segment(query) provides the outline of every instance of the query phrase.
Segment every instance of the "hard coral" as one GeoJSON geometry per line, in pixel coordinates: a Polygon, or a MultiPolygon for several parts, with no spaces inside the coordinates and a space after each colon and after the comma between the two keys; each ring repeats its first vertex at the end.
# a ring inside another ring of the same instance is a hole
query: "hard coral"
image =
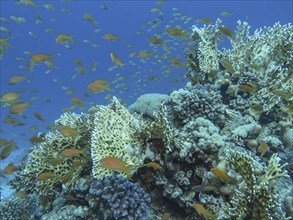
{"type": "Polygon", "coordinates": [[[69,126],[77,130],[78,134],[75,136],[65,136],[56,130],[52,130],[45,135],[45,141],[34,147],[32,151],[28,155],[28,159],[18,178],[17,179],[14,184],[17,189],[29,191],[33,192],[40,196],[54,195],[61,190],[61,183],[63,183],[66,187],[71,188],[83,169],[88,159],[83,155],[76,157],[61,157],[60,154],[65,149],[88,149],[90,132],[90,126],[86,126],[89,119],[83,114],[79,115],[72,113],[65,113],[56,121],[56,125],[69,126]],[[52,173],[56,176],[43,181],[40,181],[36,178],[41,174],[47,172],[52,173]],[[76,167],[73,166],[73,160],[77,160],[83,165],[76,167]]]}
{"type": "Polygon", "coordinates": [[[120,219],[124,218],[129,220],[140,219],[149,219],[150,213],[150,209],[149,204],[151,200],[149,195],[137,184],[131,182],[126,178],[119,176],[113,176],[109,177],[105,177],[103,180],[98,180],[91,185],[89,192],[105,201],[109,206],[112,212],[114,219],[120,219]]]}
{"type": "Polygon", "coordinates": [[[123,105],[121,105],[118,99],[114,97],[113,101],[110,105],[106,106],[98,106],[92,111],[96,111],[94,115],[94,128],[92,133],[91,142],[91,151],[93,164],[92,173],[95,179],[103,179],[107,175],[111,174],[111,171],[102,166],[100,162],[101,159],[109,156],[116,157],[122,160],[128,164],[138,164],[138,159],[134,156],[130,156],[127,151],[127,147],[132,144],[136,142],[134,135],[136,122],[134,118],[123,105]]]}
{"type": "Polygon", "coordinates": [[[257,178],[253,165],[253,159],[249,156],[245,154],[235,151],[230,153],[230,157],[228,159],[232,166],[242,177],[244,181],[243,189],[237,190],[232,200],[232,208],[229,209],[228,215],[234,219],[243,219],[248,217],[253,218],[265,220],[280,219],[285,219],[285,215],[281,208],[281,205],[276,202],[277,195],[275,195],[271,192],[270,185],[270,181],[277,178],[282,177],[288,177],[286,171],[282,171],[282,168],[287,164],[279,165],[280,159],[275,153],[271,158],[268,164],[268,168],[263,176],[257,178]]]}
{"type": "Polygon", "coordinates": [[[32,217],[35,211],[36,211],[37,203],[35,198],[30,196],[28,196],[25,198],[20,198],[15,196],[11,196],[11,197],[3,199],[0,203],[0,219],[3,220],[9,220],[26,219],[30,219],[31,215],[32,217]]]}

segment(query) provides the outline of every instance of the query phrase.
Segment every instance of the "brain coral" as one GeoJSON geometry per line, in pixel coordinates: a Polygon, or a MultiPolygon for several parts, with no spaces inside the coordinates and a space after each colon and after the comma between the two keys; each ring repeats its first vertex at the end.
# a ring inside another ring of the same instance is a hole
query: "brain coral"
{"type": "Polygon", "coordinates": [[[137,164],[139,160],[135,157],[129,155],[126,149],[128,145],[136,142],[134,137],[135,127],[136,122],[134,118],[123,105],[121,105],[118,99],[114,97],[113,101],[110,105],[106,106],[95,106],[96,113],[94,115],[94,128],[92,133],[91,142],[91,151],[93,164],[92,173],[94,177],[98,179],[102,179],[106,175],[111,173],[111,171],[103,167],[100,162],[101,159],[107,157],[111,156],[116,157],[121,159],[128,164],[137,164]]]}

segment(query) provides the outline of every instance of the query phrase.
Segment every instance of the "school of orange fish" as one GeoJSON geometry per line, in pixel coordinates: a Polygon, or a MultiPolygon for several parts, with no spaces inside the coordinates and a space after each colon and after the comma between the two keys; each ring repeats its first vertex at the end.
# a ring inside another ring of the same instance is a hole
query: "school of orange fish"
{"type": "MultiPolygon", "coordinates": [[[[184,55],[192,49],[193,40],[189,38],[191,32],[190,27],[194,22],[212,24],[211,18],[196,18],[182,14],[178,8],[172,8],[172,13],[165,13],[165,2],[161,0],[153,1],[153,7],[148,9],[152,19],[147,21],[132,33],[128,33],[128,27],[116,33],[109,27],[103,27],[104,19],[111,17],[111,7],[96,3],[96,14],[85,11],[80,15],[73,14],[73,8],[76,3],[66,0],[62,0],[62,5],[67,7],[60,8],[60,2],[44,3],[31,0],[13,2],[14,7],[21,7],[32,12],[35,20],[17,15],[1,17],[0,57],[2,69],[0,73],[9,75],[8,81],[2,83],[8,90],[1,90],[1,124],[15,129],[14,138],[22,137],[28,144],[35,145],[46,140],[38,132],[45,132],[57,116],[50,116],[51,109],[62,106],[63,111],[80,111],[93,105],[106,103],[113,95],[120,97],[122,102],[127,104],[128,100],[134,100],[146,91],[168,93],[186,83],[189,79],[184,76],[186,63],[184,55]],[[13,72],[2,72],[10,68],[5,68],[7,56],[11,57],[11,52],[19,48],[14,48],[14,42],[23,38],[23,32],[18,32],[15,26],[25,28],[27,42],[23,42],[26,49],[14,55],[14,62],[18,69],[17,73],[13,72]],[[78,23],[81,30],[77,33],[65,33],[59,30],[55,30],[54,25],[61,23],[63,19],[73,24],[78,23]],[[73,52],[78,52],[79,48],[91,51],[87,54],[82,53],[73,60],[68,60],[67,55],[73,52]],[[128,34],[132,34],[143,43],[138,45],[128,41],[128,34]],[[59,87],[59,91],[41,91],[43,86],[52,85],[59,87]],[[73,68],[64,72],[63,63],[70,63],[73,68]],[[48,40],[57,53],[51,55],[47,40],[48,40]],[[85,36],[82,28],[89,30],[92,36],[85,36]],[[45,33],[46,39],[38,37],[39,32],[45,33]],[[60,103],[59,94],[68,98],[60,103]],[[79,80],[82,86],[73,87],[69,85],[77,85],[79,80]],[[168,86],[158,86],[165,82],[168,82],[168,86]],[[57,77],[67,75],[67,80],[57,77]],[[57,13],[58,17],[53,17],[57,13]],[[106,64],[103,60],[108,60],[106,64]],[[26,130],[21,128],[26,126],[26,130]]],[[[0,160],[9,160],[9,156],[19,148],[11,134],[7,134],[6,129],[1,129],[0,154],[0,160]]],[[[105,167],[127,173],[132,169],[116,158],[104,158],[102,162],[105,167]],[[112,167],[113,159],[118,167],[112,167]]],[[[1,178],[20,169],[11,162],[1,171],[1,178]]],[[[65,136],[76,136],[76,131],[69,127],[59,127],[59,131],[65,136]]],[[[201,215],[213,217],[201,204],[194,204],[195,208],[201,215]]],[[[36,178],[41,181],[55,177],[48,173],[43,173],[36,178]]],[[[84,153],[70,150],[62,152],[62,156],[79,155],[84,153]]],[[[143,165],[143,166],[161,169],[160,165],[153,162],[143,165]]],[[[229,36],[232,32],[228,28],[223,26],[221,31],[229,36]]],[[[222,11],[221,16],[230,17],[233,13],[226,11],[222,11]]],[[[223,62],[225,68],[229,70],[229,63],[223,62]]],[[[168,219],[169,212],[163,219],[168,219]]],[[[230,180],[225,175],[224,180],[230,180]]],[[[216,176],[218,171],[213,170],[216,176]]]]}

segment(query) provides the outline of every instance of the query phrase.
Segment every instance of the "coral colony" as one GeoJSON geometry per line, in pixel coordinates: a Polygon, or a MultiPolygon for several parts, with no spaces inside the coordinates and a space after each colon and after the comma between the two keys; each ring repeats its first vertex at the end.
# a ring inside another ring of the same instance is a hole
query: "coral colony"
{"type": "Polygon", "coordinates": [[[115,96],[108,106],[98,105],[89,109],[87,113],[64,113],[47,134],[43,136],[45,140],[33,148],[16,178],[11,183],[19,196],[1,201],[0,212],[0,219],[163,219],[200,219],[244,219],[279,220],[292,218],[292,174],[293,130],[292,126],[293,88],[293,28],[291,24],[283,25],[277,23],[272,27],[264,27],[251,34],[249,24],[239,21],[235,34],[221,24],[221,20],[217,20],[215,24],[206,25],[201,28],[194,26],[191,38],[196,44],[192,53],[186,55],[189,82],[184,87],[168,95],[156,94],[145,94],[127,109],[115,96]],[[223,38],[230,41],[231,49],[219,48],[218,43],[223,38]]]}

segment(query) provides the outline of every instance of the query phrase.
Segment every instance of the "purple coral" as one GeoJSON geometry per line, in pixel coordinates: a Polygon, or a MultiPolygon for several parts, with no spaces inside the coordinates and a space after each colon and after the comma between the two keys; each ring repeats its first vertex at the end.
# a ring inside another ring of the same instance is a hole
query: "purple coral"
{"type": "Polygon", "coordinates": [[[97,181],[92,184],[89,192],[101,198],[106,201],[110,208],[112,212],[115,219],[124,218],[128,220],[137,219],[149,219],[149,204],[151,200],[149,195],[137,184],[131,182],[126,178],[119,176],[113,176],[109,177],[106,177],[102,180],[97,181]]]}

